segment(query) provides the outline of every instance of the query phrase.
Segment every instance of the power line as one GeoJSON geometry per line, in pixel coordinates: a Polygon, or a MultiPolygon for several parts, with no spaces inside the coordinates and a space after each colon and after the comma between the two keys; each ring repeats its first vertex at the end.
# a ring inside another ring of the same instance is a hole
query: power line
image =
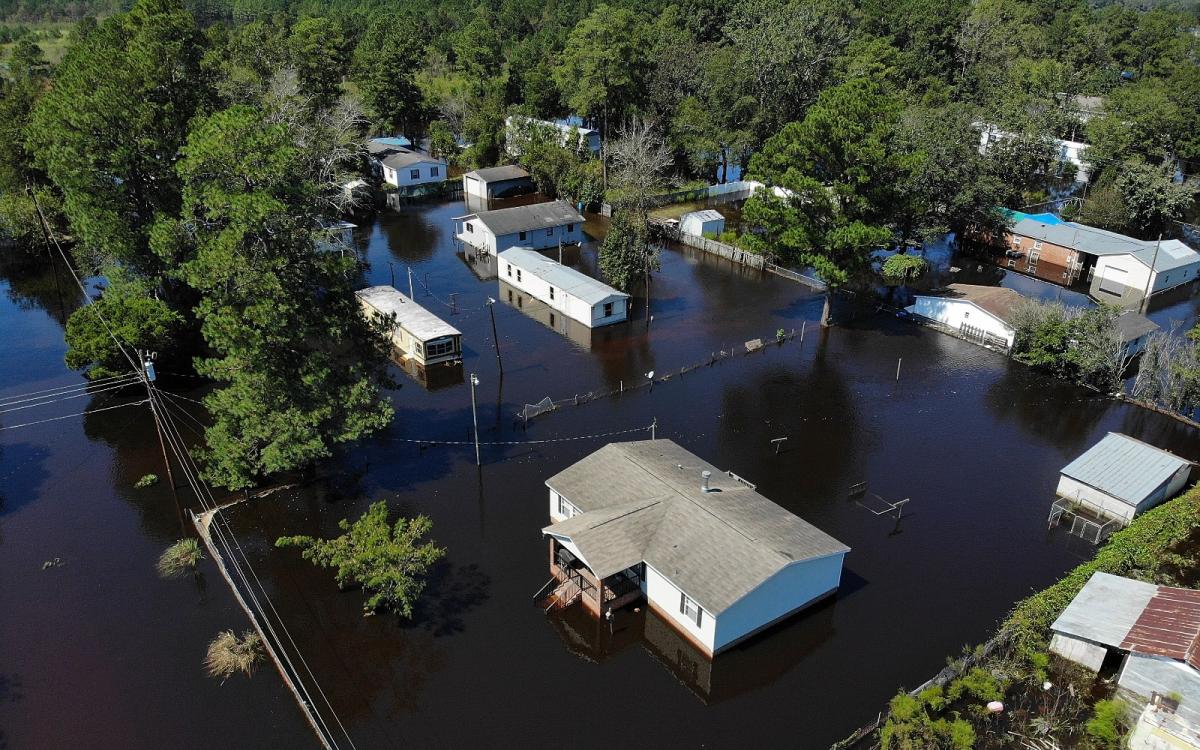
{"type": "Polygon", "coordinates": [[[48,405],[62,401],[70,400],[124,388],[135,383],[138,379],[131,376],[129,380],[111,385],[106,387],[51,399],[0,410],[0,414],[48,405]]]}
{"type": "Polygon", "coordinates": [[[89,410],[81,412],[49,418],[32,422],[0,427],[0,430],[6,430],[29,426],[81,416],[131,406],[135,406],[149,403],[149,398],[144,400],[89,410]]]}
{"type": "Polygon", "coordinates": [[[10,404],[50,397],[58,394],[55,392],[69,392],[105,384],[111,381],[135,377],[131,374],[125,374],[75,384],[21,394],[15,394],[0,398],[0,406],[6,406],[10,404]]]}
{"type": "MultiPolygon", "coordinates": [[[[536,440],[512,441],[494,441],[488,442],[480,441],[479,445],[517,445],[555,443],[600,438],[632,433],[649,431],[652,426],[641,427],[609,432],[567,437],[536,440]]],[[[474,445],[475,441],[438,440],[403,438],[383,437],[379,439],[395,442],[404,442],[431,445],[474,445]]]]}

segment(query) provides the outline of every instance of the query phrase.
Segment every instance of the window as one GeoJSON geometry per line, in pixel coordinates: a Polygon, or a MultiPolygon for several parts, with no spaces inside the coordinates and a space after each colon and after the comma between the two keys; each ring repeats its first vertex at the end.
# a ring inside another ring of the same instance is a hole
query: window
{"type": "Polygon", "coordinates": [[[1033,247],[1034,250],[1038,250],[1042,249],[1042,245],[1043,245],[1042,241],[1038,240],[1034,242],[1033,247]]]}
{"type": "Polygon", "coordinates": [[[518,308],[523,308],[523,297],[519,295],[517,297],[517,304],[518,308]]]}
{"type": "Polygon", "coordinates": [[[549,236],[553,236],[554,232],[554,228],[553,227],[546,229],[546,235],[549,236]]]}
{"type": "Polygon", "coordinates": [[[697,627],[700,627],[702,622],[702,610],[695,601],[690,598],[685,594],[681,592],[680,612],[686,617],[694,621],[697,627]]]}
{"type": "Polygon", "coordinates": [[[964,311],[963,316],[965,318],[969,318],[970,312],[968,311],[964,311]]]}
{"type": "Polygon", "coordinates": [[[568,225],[567,223],[566,231],[569,233],[574,231],[574,225],[573,223],[569,223],[568,225]]]}
{"type": "Polygon", "coordinates": [[[430,169],[430,176],[433,177],[439,176],[439,167],[433,165],[430,169]]]}
{"type": "Polygon", "coordinates": [[[522,273],[521,269],[518,268],[516,278],[518,282],[522,282],[522,273]]]}
{"type": "Polygon", "coordinates": [[[554,287],[550,286],[549,289],[549,297],[552,302],[555,298],[555,291],[554,287]]]}
{"type": "Polygon", "coordinates": [[[511,264],[506,264],[507,270],[507,274],[510,278],[512,275],[512,268],[511,264]]]}
{"type": "Polygon", "coordinates": [[[560,495],[558,498],[558,514],[567,518],[573,517],[576,513],[575,507],[560,495]]]}
{"type": "Polygon", "coordinates": [[[427,357],[435,357],[453,353],[455,350],[455,343],[453,338],[440,340],[429,343],[426,348],[426,353],[427,357]]]}
{"type": "Polygon", "coordinates": [[[423,355],[424,351],[423,346],[421,342],[414,342],[416,354],[423,355]]]}
{"type": "Polygon", "coordinates": [[[519,240],[524,242],[527,238],[527,232],[525,231],[520,231],[519,234],[519,240]]]}
{"type": "Polygon", "coordinates": [[[466,232],[470,233],[474,233],[473,223],[467,222],[465,225],[466,232]]]}
{"type": "Polygon", "coordinates": [[[556,324],[556,318],[554,313],[550,313],[549,318],[549,323],[550,327],[554,328],[556,324]]]}
{"type": "Polygon", "coordinates": [[[410,170],[410,179],[420,179],[420,172],[419,167],[415,169],[410,170]]]}
{"type": "Polygon", "coordinates": [[[1022,241],[1020,237],[1018,236],[1013,236],[1012,240],[1012,244],[1015,246],[1020,246],[1022,241]]]}
{"type": "Polygon", "coordinates": [[[510,305],[513,301],[513,293],[511,289],[507,290],[507,298],[510,305]]]}
{"type": "Polygon", "coordinates": [[[604,304],[604,317],[608,317],[612,316],[613,312],[613,303],[609,302],[604,304]]]}

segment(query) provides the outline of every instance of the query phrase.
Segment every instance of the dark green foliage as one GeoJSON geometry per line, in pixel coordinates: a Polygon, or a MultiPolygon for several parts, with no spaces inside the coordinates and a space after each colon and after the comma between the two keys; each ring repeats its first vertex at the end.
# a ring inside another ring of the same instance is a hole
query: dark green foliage
{"type": "Polygon", "coordinates": [[[628,292],[640,281],[646,279],[651,271],[659,269],[658,247],[651,243],[644,222],[639,222],[633,212],[621,211],[613,217],[610,229],[601,246],[599,253],[600,268],[608,282],[618,289],[628,292]]]}
{"type": "Polygon", "coordinates": [[[412,618],[415,605],[424,589],[429,568],[445,555],[445,549],[423,539],[432,528],[432,521],[422,514],[410,519],[398,518],[393,525],[388,523],[388,510],[385,502],[379,501],[372,504],[365,514],[351,524],[347,518],[338,523],[344,533],[332,539],[319,539],[304,535],[277,538],[276,547],[302,547],[304,558],[319,566],[336,569],[335,579],[340,587],[360,585],[368,596],[363,606],[366,613],[382,610],[392,611],[405,618],[412,618]]]}
{"type": "Polygon", "coordinates": [[[162,301],[152,296],[144,282],[118,276],[110,279],[108,286],[100,298],[76,311],[68,320],[65,333],[68,346],[66,357],[67,367],[86,370],[87,377],[98,378],[129,373],[133,367],[110,336],[110,331],[130,351],[141,348],[165,355],[178,350],[176,338],[183,326],[183,319],[162,301]]]}
{"type": "Polygon", "coordinates": [[[1060,377],[1074,380],[1106,392],[1119,392],[1129,360],[1117,321],[1121,311],[1113,306],[1100,305],[1079,311],[1069,310],[1060,304],[1024,300],[1013,309],[1012,322],[1015,329],[1013,355],[1016,359],[1060,377]]]}
{"type": "Polygon", "coordinates": [[[1086,731],[1089,736],[1098,743],[1101,748],[1110,748],[1114,750],[1121,748],[1128,724],[1125,717],[1127,709],[1125,705],[1118,700],[1103,700],[1096,703],[1094,709],[1094,715],[1086,722],[1086,731]]]}
{"type": "Polygon", "coordinates": [[[414,76],[420,60],[420,47],[405,42],[422,32],[416,25],[397,15],[380,14],[373,17],[354,53],[351,77],[358,89],[376,132],[391,135],[402,134],[416,143],[425,132],[430,116],[424,97],[417,85],[414,76]]]}

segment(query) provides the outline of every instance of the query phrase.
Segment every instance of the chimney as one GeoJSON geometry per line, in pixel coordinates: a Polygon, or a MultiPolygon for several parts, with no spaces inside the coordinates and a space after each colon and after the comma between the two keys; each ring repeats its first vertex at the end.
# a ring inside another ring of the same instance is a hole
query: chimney
{"type": "Polygon", "coordinates": [[[707,493],[711,491],[709,484],[711,475],[711,472],[705,469],[702,473],[703,484],[701,488],[702,492],[707,493]]]}

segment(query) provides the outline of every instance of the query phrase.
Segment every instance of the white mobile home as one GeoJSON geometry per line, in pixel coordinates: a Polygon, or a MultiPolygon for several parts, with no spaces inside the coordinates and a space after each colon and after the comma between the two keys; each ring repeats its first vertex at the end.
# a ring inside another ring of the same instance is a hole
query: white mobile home
{"type": "Polygon", "coordinates": [[[515,247],[539,249],[556,247],[560,244],[579,244],[583,239],[583,217],[569,204],[560,200],[551,202],[478,212],[455,218],[455,236],[460,240],[480,250],[496,254],[515,247]]]}
{"type": "Polygon", "coordinates": [[[386,318],[394,315],[395,326],[392,332],[392,340],[399,354],[406,360],[410,360],[422,366],[457,360],[462,356],[460,332],[391,286],[383,285],[359,290],[356,294],[365,313],[372,318],[386,318]]]}
{"type": "Polygon", "coordinates": [[[1185,487],[1191,472],[1192,463],[1173,454],[1122,434],[1110,432],[1098,443],[1062,469],[1056,492],[1057,496],[1067,501],[1082,504],[1093,512],[1126,524],[1135,516],[1173,497],[1185,487]]]}
{"type": "Polygon", "coordinates": [[[621,322],[627,319],[629,296],[572,268],[561,264],[527,248],[511,248],[498,255],[500,280],[536,298],[552,310],[556,310],[590,328],[621,322]]]}
{"type": "Polygon", "coordinates": [[[686,213],[680,217],[680,233],[698,237],[708,236],[713,237],[719,236],[724,231],[725,219],[721,212],[711,209],[686,213]]]}
{"type": "Polygon", "coordinates": [[[914,304],[905,309],[909,313],[936,324],[973,342],[1007,351],[1011,349],[1015,338],[1015,329],[1009,320],[1013,308],[1022,297],[1016,292],[1008,288],[963,284],[951,284],[940,295],[916,295],[914,304]]]}
{"type": "Polygon", "coordinates": [[[383,182],[394,187],[405,189],[433,183],[440,183],[446,179],[447,165],[445,161],[419,151],[371,140],[367,145],[372,165],[383,182]]]}
{"type": "Polygon", "coordinates": [[[563,607],[579,600],[596,617],[641,599],[707,656],[718,654],[837,591],[847,546],[757,493],[753,485],[731,473],[721,471],[667,439],[609,444],[548,480],[551,524],[542,530],[549,541],[551,573],[561,582],[553,597],[563,607]]]}
{"type": "Polygon", "coordinates": [[[555,121],[543,120],[520,115],[514,115],[506,118],[506,149],[510,155],[517,156],[521,154],[525,142],[538,130],[553,134],[562,147],[585,149],[598,156],[601,150],[601,136],[599,131],[585,127],[580,123],[569,120],[555,121]]]}

